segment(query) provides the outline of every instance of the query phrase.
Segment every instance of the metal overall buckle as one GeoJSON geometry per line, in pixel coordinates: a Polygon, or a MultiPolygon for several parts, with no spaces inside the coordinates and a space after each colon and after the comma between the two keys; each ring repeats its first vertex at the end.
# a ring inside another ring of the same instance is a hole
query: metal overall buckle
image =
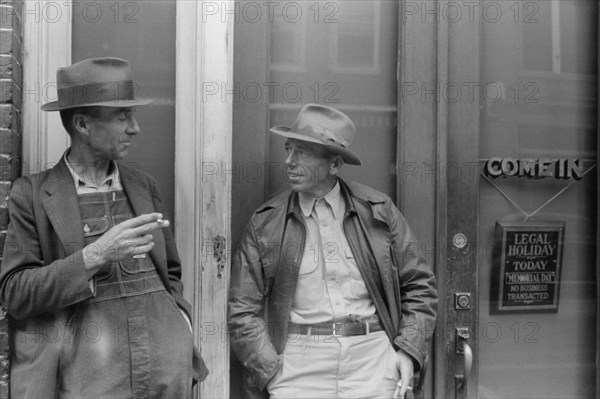
{"type": "Polygon", "coordinates": [[[332,336],[335,337],[343,337],[343,334],[338,334],[337,331],[337,325],[340,325],[340,328],[341,326],[343,330],[343,324],[341,323],[332,323],[332,336]]]}

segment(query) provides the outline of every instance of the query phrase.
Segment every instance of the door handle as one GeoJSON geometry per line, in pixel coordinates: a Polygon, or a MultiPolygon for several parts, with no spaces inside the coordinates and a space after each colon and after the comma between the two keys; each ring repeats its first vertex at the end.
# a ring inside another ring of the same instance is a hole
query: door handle
{"type": "Polygon", "coordinates": [[[466,394],[467,384],[473,363],[473,352],[468,342],[470,335],[468,327],[456,328],[456,354],[463,355],[464,363],[463,374],[459,374],[455,375],[456,389],[457,393],[466,394]]]}
{"type": "Polygon", "coordinates": [[[472,350],[470,346],[466,341],[461,344],[463,345],[464,365],[464,373],[462,377],[458,382],[459,383],[457,387],[458,391],[463,391],[467,387],[468,377],[472,368],[473,360],[473,354],[472,350]]]}

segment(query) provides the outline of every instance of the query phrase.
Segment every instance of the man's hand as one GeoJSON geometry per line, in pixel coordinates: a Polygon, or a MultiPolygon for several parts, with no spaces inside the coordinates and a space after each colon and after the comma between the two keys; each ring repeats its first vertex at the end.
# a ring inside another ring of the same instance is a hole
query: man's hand
{"type": "Polygon", "coordinates": [[[123,222],[113,227],[104,233],[100,238],[83,249],[83,254],[84,264],[89,275],[95,275],[102,267],[111,263],[130,258],[136,255],[140,255],[145,254],[153,248],[154,244],[150,232],[155,229],[169,227],[169,221],[162,219],[162,214],[158,213],[150,213],[141,215],[123,222]]]}
{"type": "Polygon", "coordinates": [[[412,358],[401,349],[396,352],[398,357],[398,366],[400,373],[401,379],[398,383],[398,385],[394,393],[393,398],[397,398],[404,399],[406,393],[410,386],[411,391],[413,387],[409,385],[413,379],[414,367],[412,358]]]}

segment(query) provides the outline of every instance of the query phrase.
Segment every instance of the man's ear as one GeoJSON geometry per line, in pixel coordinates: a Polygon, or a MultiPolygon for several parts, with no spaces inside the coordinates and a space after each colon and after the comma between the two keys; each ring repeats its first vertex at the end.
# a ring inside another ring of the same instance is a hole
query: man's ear
{"type": "Polygon", "coordinates": [[[90,132],[89,131],[89,119],[86,115],[79,113],[75,113],[72,117],[72,123],[73,127],[76,132],[87,136],[90,132]]]}
{"type": "Polygon", "coordinates": [[[342,158],[340,156],[336,155],[330,165],[330,175],[336,175],[341,167],[343,166],[344,162],[342,158]]]}

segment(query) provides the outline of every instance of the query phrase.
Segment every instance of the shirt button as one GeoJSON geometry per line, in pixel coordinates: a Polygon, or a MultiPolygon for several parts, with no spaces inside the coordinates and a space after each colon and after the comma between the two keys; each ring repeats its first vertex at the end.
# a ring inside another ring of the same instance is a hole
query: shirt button
{"type": "Polygon", "coordinates": [[[336,276],[334,275],[330,275],[329,278],[331,281],[335,281],[336,280],[336,276]]]}

